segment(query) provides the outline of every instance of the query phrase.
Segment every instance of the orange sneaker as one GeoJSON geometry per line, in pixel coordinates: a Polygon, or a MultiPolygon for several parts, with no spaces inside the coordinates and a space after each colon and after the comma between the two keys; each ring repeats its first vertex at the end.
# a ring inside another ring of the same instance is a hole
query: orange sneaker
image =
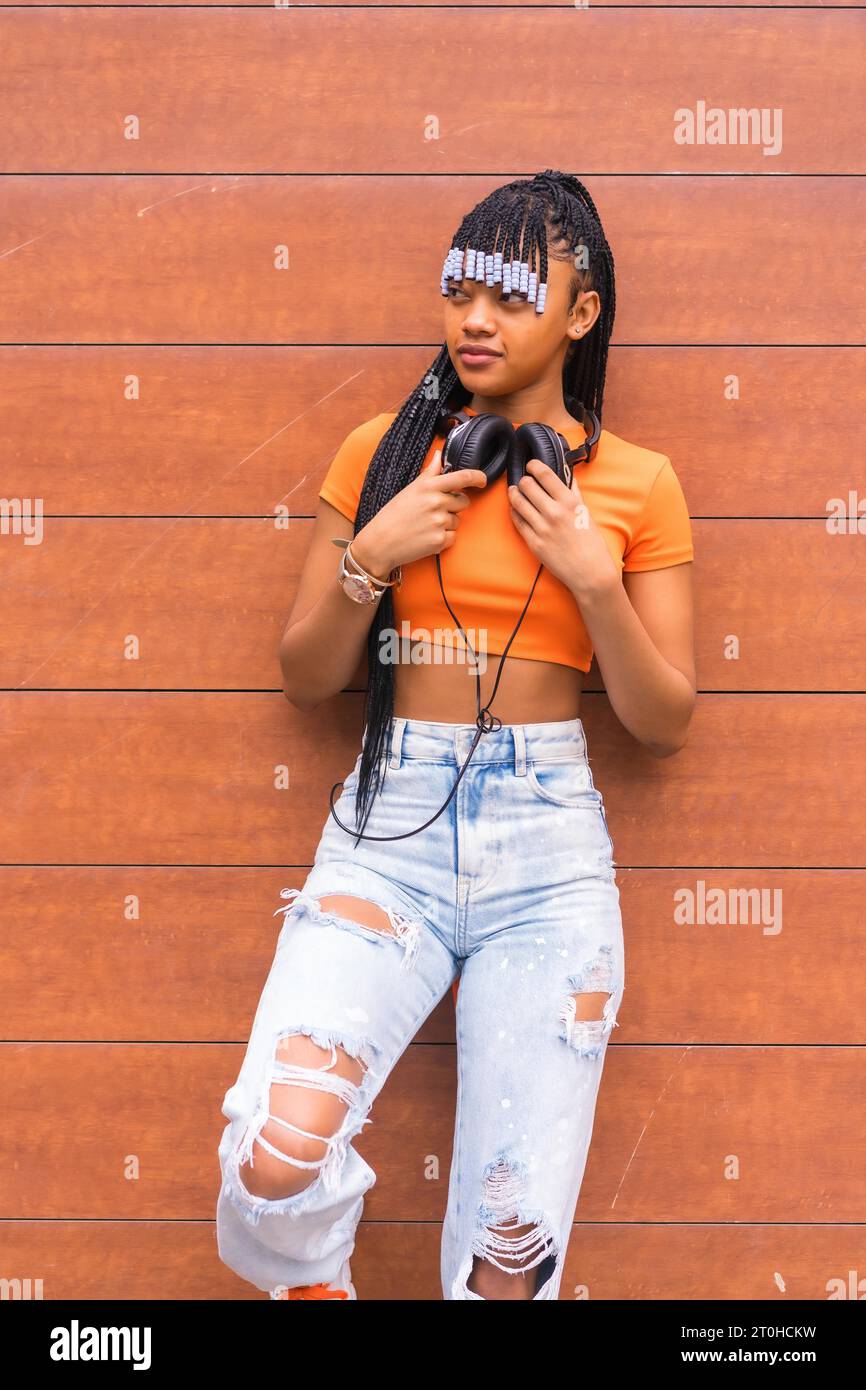
{"type": "Polygon", "coordinates": [[[279,1286],[270,1292],[271,1299],[306,1300],[357,1299],[357,1295],[351,1280],[348,1260],[346,1261],[337,1278],[333,1281],[293,1287],[279,1286]]]}

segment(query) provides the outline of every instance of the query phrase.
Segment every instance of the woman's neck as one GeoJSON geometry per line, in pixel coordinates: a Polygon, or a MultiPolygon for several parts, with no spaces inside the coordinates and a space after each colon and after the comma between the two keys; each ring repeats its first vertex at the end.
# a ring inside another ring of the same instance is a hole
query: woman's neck
{"type": "Polygon", "coordinates": [[[530,400],[526,397],[485,397],[476,395],[469,401],[469,408],[479,414],[487,413],[499,415],[510,421],[528,422],[541,421],[562,432],[581,426],[581,421],[575,419],[567,410],[562,400],[545,405],[540,397],[534,397],[530,400]]]}

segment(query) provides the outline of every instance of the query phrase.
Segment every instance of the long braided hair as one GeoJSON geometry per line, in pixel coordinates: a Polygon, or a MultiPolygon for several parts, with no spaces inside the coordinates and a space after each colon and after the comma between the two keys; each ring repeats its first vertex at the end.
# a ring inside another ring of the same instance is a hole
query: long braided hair
{"type": "MultiPolygon", "coordinates": [[[[597,290],[601,303],[600,313],[589,333],[571,344],[563,364],[563,397],[566,408],[580,420],[579,401],[601,418],[607,359],[615,312],[614,263],[595,204],[585,186],[575,177],[550,168],[534,177],[514,181],[494,190],[468,213],[450,244],[453,248],[470,248],[530,262],[540,284],[546,281],[548,255],[575,263],[569,309],[581,290],[597,290]]],[[[410,392],[370,460],[353,529],[356,535],[394,496],[418,476],[431,445],[442,410],[458,410],[469,403],[472,393],[463,388],[445,343],[419,384],[410,392]]],[[[380,660],[380,633],[395,626],[393,590],[389,587],[381,598],[368,635],[368,680],[364,710],[365,730],[356,796],[356,829],[363,831],[384,775],[384,759],[393,713],[395,682],[393,663],[380,660]]]]}

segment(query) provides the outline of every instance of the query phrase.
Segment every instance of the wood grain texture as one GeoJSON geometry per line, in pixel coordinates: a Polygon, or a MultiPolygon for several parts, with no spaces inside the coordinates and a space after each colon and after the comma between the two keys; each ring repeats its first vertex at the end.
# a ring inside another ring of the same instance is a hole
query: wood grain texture
{"type": "MultiPolygon", "coordinates": [[[[798,1300],[862,1297],[863,1242],[861,1225],[733,1222],[651,1223],[576,1221],[573,1227],[560,1294],[560,1300],[798,1300]]],[[[118,1221],[20,1221],[0,1224],[8,1268],[22,1271],[20,1278],[42,1279],[44,1299],[139,1300],[260,1299],[262,1293],[219,1262],[210,1220],[118,1221]]],[[[438,1221],[361,1221],[352,1262],[353,1278],[360,1300],[440,1301],[438,1221]]]]}
{"type": "MultiPolygon", "coordinates": [[[[851,1103],[866,1084],[866,1052],[862,1047],[634,1046],[611,1048],[606,1061],[589,1160],[576,1214],[579,1221],[711,1221],[861,1221],[865,1111],[851,1103]]],[[[15,1136],[16,1161],[0,1168],[0,1213],[25,1219],[212,1220],[220,1179],[216,1150],[225,1121],[219,1106],[242,1060],[242,1045],[173,1044],[3,1044],[0,1048],[0,1078],[6,1123],[15,1136]],[[50,1096],[50,1105],[33,1106],[33,1095],[50,1096]]],[[[372,1123],[357,1140],[358,1150],[381,1178],[364,1201],[368,1221],[441,1220],[444,1216],[455,1119],[455,1059],[452,1047],[414,1045],[403,1054],[371,1109],[372,1123]],[[437,1161],[438,1180],[424,1176],[431,1159],[437,1161]]]]}
{"type": "MultiPolygon", "coordinates": [[[[133,5],[137,8],[162,10],[174,7],[205,11],[222,7],[221,0],[197,0],[193,6],[182,0],[140,0],[114,0],[114,8],[123,8],[133,5]]],[[[817,0],[798,0],[794,5],[784,0],[761,0],[750,8],[757,10],[788,9],[807,12],[820,9],[817,0]]],[[[704,0],[694,4],[689,0],[673,0],[665,9],[693,8],[742,9],[741,0],[704,0]]],[[[535,7],[547,9],[552,7],[548,0],[511,0],[510,4],[497,5],[495,8],[513,12],[535,7]]],[[[472,20],[476,25],[490,7],[489,0],[462,0],[458,8],[465,11],[481,11],[472,20]]],[[[436,9],[441,8],[431,0],[401,0],[400,9],[436,9]]],[[[316,0],[316,4],[304,7],[316,10],[342,9],[346,7],[346,0],[316,0]]],[[[263,9],[262,0],[233,0],[232,9],[263,9]]],[[[619,0],[593,0],[592,10],[600,8],[624,8],[619,0]]],[[[352,0],[353,8],[381,8],[381,0],[352,0]]],[[[652,0],[629,0],[628,9],[655,8],[652,0]]],[[[274,8],[284,14],[290,14],[293,8],[288,0],[283,3],[274,0],[274,8]]],[[[857,0],[840,0],[834,9],[857,8],[857,0]]],[[[560,0],[559,5],[553,7],[571,11],[580,7],[569,0],[560,0]]],[[[37,7],[41,0],[23,0],[19,8],[37,7]]],[[[71,3],[67,8],[78,9],[78,3],[71,3]]],[[[584,13],[589,13],[589,6],[584,6],[584,13]]]]}
{"type": "MultiPolygon", "coordinates": [[[[357,424],[384,411],[393,413],[426,373],[438,352],[433,336],[428,346],[212,347],[178,346],[0,346],[0,449],[3,459],[3,492],[12,497],[41,498],[45,516],[271,517],[283,506],[291,518],[314,515],[319,485],[340,443],[357,424]]],[[[859,461],[866,453],[866,350],[862,347],[765,347],[731,344],[727,346],[614,346],[609,354],[603,418],[605,427],[621,437],[670,456],[684,488],[692,517],[823,517],[829,500],[859,482],[859,461]]],[[[113,528],[99,527],[106,544],[113,528]]]]}
{"type": "MultiPolygon", "coordinates": [[[[0,822],[0,862],[8,864],[267,865],[311,864],[328,808],[327,792],[350,771],[361,732],[361,696],[344,695],[302,716],[279,695],[249,693],[21,692],[0,694],[0,798],[17,812],[0,822]],[[287,769],[289,785],[279,790],[275,778],[287,769]]],[[[589,695],[582,710],[595,781],[604,794],[618,866],[669,867],[857,868],[866,858],[866,825],[850,809],[866,802],[866,768],[860,755],[866,694],[750,694],[705,694],[699,701],[686,746],[675,758],[658,760],[626,732],[603,695],[589,695]]]]}
{"type": "MultiPolygon", "coordinates": [[[[177,174],[109,176],[21,174],[4,179],[6,240],[0,338],[5,343],[417,344],[441,342],[442,300],[439,285],[444,256],[466,209],[507,180],[502,176],[341,176],[215,175],[206,179],[177,174]]],[[[629,288],[617,304],[614,341],[627,344],[863,345],[866,295],[866,229],[863,178],[808,176],[786,179],[645,174],[593,176],[590,189],[615,252],[618,283],[629,288]],[[821,261],[820,313],[804,288],[815,276],[815,251],[809,228],[833,225],[833,254],[821,261]]]]}
{"type": "MultiPolygon", "coordinates": [[[[0,652],[0,686],[21,689],[280,690],[282,678],[276,653],[311,539],[310,519],[180,519],[46,520],[42,544],[8,546],[4,574],[7,601],[6,642],[0,652]]],[[[866,687],[866,619],[862,603],[866,566],[862,535],[829,533],[825,520],[694,520],[697,670],[704,690],[861,691],[866,687]]],[[[367,678],[366,655],[346,688],[363,689],[367,678]]],[[[596,662],[585,688],[604,688],[596,662]]]]}
{"type": "MultiPolygon", "coordinates": [[[[156,1040],[217,1044],[246,1042],[282,922],[280,888],[304,886],[307,868],[85,867],[3,868],[0,872],[0,993],[3,999],[3,1038],[21,1041],[149,1043],[156,1040]]],[[[626,993],[609,1047],[639,1044],[796,1045],[856,1045],[862,1043],[862,1019],[866,1010],[866,976],[862,969],[862,869],[692,869],[620,869],[618,876],[626,936],[626,993]],[[722,890],[728,911],[714,919],[706,904],[714,891],[722,890]],[[688,890],[695,896],[693,921],[684,921],[680,907],[688,890]]],[[[446,994],[414,1038],[418,1044],[454,1044],[455,1024],[451,995],[446,994]]]]}
{"type": "MultiPolygon", "coordinates": [[[[862,129],[866,26],[863,10],[727,8],[487,7],[409,7],[286,7],[162,10],[156,24],[148,8],[19,10],[4,16],[6,89],[0,96],[7,118],[0,133],[0,168],[17,171],[258,171],[366,173],[512,172],[517,151],[520,169],[573,166],[576,147],[584,174],[653,169],[673,173],[863,173],[862,129]],[[696,111],[699,101],[709,108],[766,110],[778,126],[739,135],[737,143],[679,143],[675,137],[681,108],[696,111]],[[498,54],[544,56],[520,64],[520,80],[492,84],[483,65],[498,54]],[[126,134],[131,116],[139,123],[136,139],[126,134]]],[[[232,215],[222,204],[247,201],[243,191],[218,199],[211,213],[232,215]]],[[[206,182],[197,200],[215,204],[206,182]]],[[[317,220],[316,229],[327,239],[327,221],[317,220]]]]}
{"type": "MultiPolygon", "coordinates": [[[[361,728],[363,664],[346,692],[304,716],[280,695],[277,645],[306,553],[319,484],[338,445],[358,422],[398,407],[439,351],[441,260],[466,209],[503,181],[549,166],[579,170],[597,203],[615,256],[619,299],[605,397],[605,427],[672,459],[694,518],[699,700],[686,749],[658,762],[619,725],[593,666],[581,714],[614,839],[626,937],[626,989],[605,1071],[561,1298],[824,1298],[864,1268],[862,869],[865,862],[863,535],[831,536],[826,509],[860,489],[866,432],[866,231],[862,126],[866,12],[858,5],[462,5],[172,6],[13,6],[1,11],[0,498],[39,498],[46,525],[40,545],[0,531],[0,1097],[0,1278],[42,1278],[50,1298],[262,1298],[219,1262],[214,1233],[222,1095],[235,1080],[279,930],[280,888],[303,886],[327,811],[327,792],[354,761],[361,728]],[[673,113],[701,102],[782,112],[783,145],[769,157],[758,143],[677,145],[673,113]],[[485,64],[501,51],[545,54],[522,63],[520,84],[491,82],[485,64]],[[717,889],[736,922],[709,920],[702,904],[717,889]]],[[[454,982],[402,1056],[357,1144],[380,1178],[366,1202],[352,1270],[361,1298],[436,1300],[455,1106],[454,982]]]]}

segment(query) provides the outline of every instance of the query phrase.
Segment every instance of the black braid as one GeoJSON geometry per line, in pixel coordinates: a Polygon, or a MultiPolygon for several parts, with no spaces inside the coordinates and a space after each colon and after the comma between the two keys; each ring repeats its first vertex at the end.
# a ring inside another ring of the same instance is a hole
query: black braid
{"type": "MultiPolygon", "coordinates": [[[[467,214],[449,245],[503,255],[503,259],[527,260],[538,275],[538,286],[546,281],[549,255],[573,261],[581,247],[586,247],[588,268],[576,267],[569,308],[573,305],[580,290],[598,290],[601,312],[589,333],[572,344],[563,362],[563,398],[568,412],[581,419],[580,403],[602,416],[607,357],[615,313],[614,263],[595,204],[584,185],[574,176],[548,169],[531,179],[520,179],[497,188],[467,214]]],[[[418,476],[431,445],[442,409],[457,410],[470,403],[472,393],[463,388],[445,343],[421,381],[410,393],[372,456],[361,494],[354,526],[356,535],[395,495],[418,476]]],[[[393,664],[379,661],[379,633],[395,627],[393,589],[388,588],[379,602],[367,639],[368,679],[364,711],[367,734],[363,744],[356,800],[356,829],[363,831],[382,780],[387,736],[393,714],[395,684],[393,664]]]]}

